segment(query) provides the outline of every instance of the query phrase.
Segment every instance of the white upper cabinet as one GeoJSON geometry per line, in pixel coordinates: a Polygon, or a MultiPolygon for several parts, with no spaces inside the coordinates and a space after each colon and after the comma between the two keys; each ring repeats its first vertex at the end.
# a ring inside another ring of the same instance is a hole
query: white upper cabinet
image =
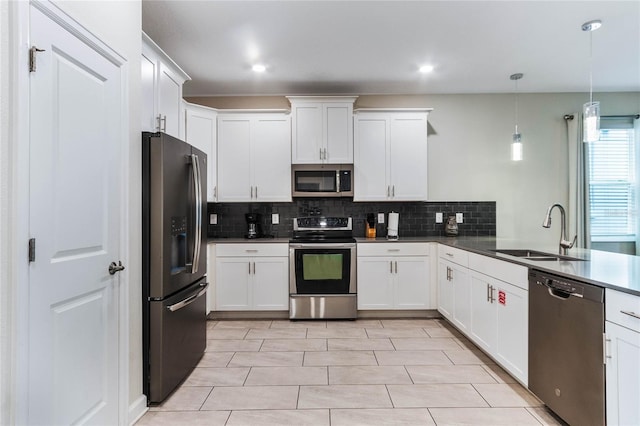
{"type": "Polygon", "coordinates": [[[217,133],[217,110],[202,106],[184,102],[185,113],[184,138],[188,143],[207,154],[207,202],[213,202],[217,201],[217,149],[216,145],[217,133]]]}
{"type": "Polygon", "coordinates": [[[356,112],[354,120],[354,201],[427,201],[427,117],[430,109],[395,109],[391,110],[361,109],[356,112]]]}
{"type": "Polygon", "coordinates": [[[309,97],[289,96],[292,110],[292,142],[291,147],[293,164],[349,164],[353,163],[353,105],[357,97],[309,97]]]}
{"type": "Polygon", "coordinates": [[[154,132],[161,131],[178,138],[184,138],[182,94],[182,87],[185,81],[191,78],[146,35],[142,33],[141,81],[142,89],[142,130],[154,132]]]}
{"type": "Polygon", "coordinates": [[[218,134],[217,143],[218,147],[217,202],[291,202],[291,128],[289,115],[284,113],[227,113],[221,110],[218,114],[218,134]]]}

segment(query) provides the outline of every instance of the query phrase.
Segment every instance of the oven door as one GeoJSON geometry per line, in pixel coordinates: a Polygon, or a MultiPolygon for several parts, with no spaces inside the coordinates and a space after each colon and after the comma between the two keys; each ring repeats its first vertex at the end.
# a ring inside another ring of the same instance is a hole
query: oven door
{"type": "Polygon", "coordinates": [[[290,243],[290,294],[297,295],[315,295],[322,294],[326,295],[351,294],[356,294],[356,274],[355,265],[356,243],[290,243]]]}

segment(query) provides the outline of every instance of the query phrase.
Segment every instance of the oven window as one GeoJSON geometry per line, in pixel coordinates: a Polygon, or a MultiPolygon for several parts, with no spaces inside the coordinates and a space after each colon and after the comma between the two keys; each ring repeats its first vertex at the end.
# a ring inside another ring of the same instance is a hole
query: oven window
{"type": "Polygon", "coordinates": [[[336,173],[334,169],[333,171],[295,171],[295,192],[337,192],[336,183],[336,173]]]}
{"type": "Polygon", "coordinates": [[[295,252],[295,262],[296,294],[348,294],[350,285],[351,259],[351,250],[347,249],[297,249],[295,252]]]}
{"type": "Polygon", "coordinates": [[[342,278],[342,261],[343,256],[340,254],[303,254],[303,278],[305,281],[316,280],[334,280],[342,278]]]}

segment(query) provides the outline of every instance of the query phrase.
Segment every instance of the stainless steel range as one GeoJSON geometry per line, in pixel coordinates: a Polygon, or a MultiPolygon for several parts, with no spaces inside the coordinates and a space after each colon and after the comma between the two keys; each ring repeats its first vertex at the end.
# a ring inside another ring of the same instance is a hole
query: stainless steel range
{"type": "Polygon", "coordinates": [[[293,238],[289,243],[290,263],[290,319],[355,319],[357,315],[356,252],[356,244],[352,232],[352,219],[345,217],[305,217],[293,219],[293,238]]]}

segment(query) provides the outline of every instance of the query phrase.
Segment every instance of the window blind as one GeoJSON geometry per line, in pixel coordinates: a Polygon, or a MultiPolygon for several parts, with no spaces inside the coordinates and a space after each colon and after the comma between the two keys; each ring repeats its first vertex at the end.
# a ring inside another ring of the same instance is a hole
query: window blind
{"type": "Polygon", "coordinates": [[[636,208],[636,199],[637,195],[636,148],[634,138],[633,119],[610,119],[602,118],[600,140],[590,143],[588,150],[588,159],[590,219],[591,239],[595,241],[618,241],[633,240],[635,235],[637,215],[636,208]]]}

